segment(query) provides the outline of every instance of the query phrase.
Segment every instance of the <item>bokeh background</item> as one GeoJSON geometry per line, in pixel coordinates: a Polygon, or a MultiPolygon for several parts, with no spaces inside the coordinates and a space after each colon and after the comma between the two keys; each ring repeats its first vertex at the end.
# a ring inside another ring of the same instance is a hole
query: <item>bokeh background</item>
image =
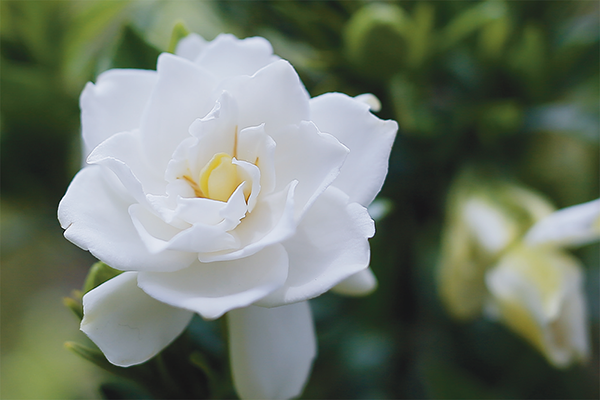
{"type": "MultiPolygon", "coordinates": [[[[372,242],[372,267],[380,282],[377,292],[365,298],[347,299],[329,293],[312,302],[319,339],[319,355],[303,398],[561,398],[599,398],[600,261],[597,243],[574,251],[585,267],[585,285],[592,339],[592,356],[587,364],[556,370],[533,348],[502,325],[482,318],[464,322],[451,320],[437,295],[435,275],[449,185],[466,165],[491,170],[547,196],[559,208],[599,198],[600,86],[600,3],[596,1],[407,1],[382,3],[363,1],[86,1],[0,1],[1,229],[1,399],[75,399],[125,396],[117,389],[125,383],[64,349],[67,339],[85,343],[76,319],[61,300],[80,287],[94,259],[65,240],[56,218],[57,204],[80,165],[78,97],[85,83],[110,67],[155,68],[157,54],[167,49],[176,21],[209,40],[224,31],[243,37],[258,35],[270,39],[277,54],[293,62],[312,97],[332,90],[349,94],[374,93],[383,105],[378,117],[398,120],[400,128],[391,157],[388,179],[380,195],[388,214],[377,222],[377,233],[372,242]]],[[[218,325],[197,322],[192,328],[204,334],[197,346],[215,360],[225,355],[218,325]]],[[[216,387],[214,395],[231,396],[231,389],[216,387]]],[[[134,390],[128,398],[142,398],[134,390]]]]}

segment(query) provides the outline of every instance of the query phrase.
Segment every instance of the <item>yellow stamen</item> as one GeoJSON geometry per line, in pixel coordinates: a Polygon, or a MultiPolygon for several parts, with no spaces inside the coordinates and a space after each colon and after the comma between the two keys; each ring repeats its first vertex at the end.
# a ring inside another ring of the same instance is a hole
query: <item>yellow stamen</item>
{"type": "Polygon", "coordinates": [[[205,198],[206,197],[196,182],[189,176],[185,174],[182,178],[186,181],[187,181],[193,190],[196,196],[197,197],[201,198],[205,198]]]}

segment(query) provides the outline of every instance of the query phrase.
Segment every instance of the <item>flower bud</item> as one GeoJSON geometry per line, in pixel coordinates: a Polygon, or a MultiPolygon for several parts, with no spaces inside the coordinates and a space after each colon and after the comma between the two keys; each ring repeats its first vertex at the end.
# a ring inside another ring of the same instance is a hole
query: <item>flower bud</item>
{"type": "Polygon", "coordinates": [[[350,62],[361,71],[375,78],[387,78],[397,72],[405,57],[405,41],[404,34],[409,21],[403,9],[396,5],[385,3],[373,3],[363,7],[353,14],[345,27],[344,38],[345,52],[350,62]]]}

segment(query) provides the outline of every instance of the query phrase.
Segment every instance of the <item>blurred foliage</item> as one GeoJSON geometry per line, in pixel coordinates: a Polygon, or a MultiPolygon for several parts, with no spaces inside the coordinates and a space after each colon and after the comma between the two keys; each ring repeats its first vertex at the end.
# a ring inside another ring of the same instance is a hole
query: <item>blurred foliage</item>
{"type": "MultiPolygon", "coordinates": [[[[74,287],[81,287],[92,258],[65,242],[55,219],[56,205],[80,165],[78,97],[84,83],[110,67],[154,68],[157,52],[173,49],[171,31],[178,20],[210,41],[220,32],[231,32],[240,37],[259,35],[270,39],[277,54],[291,61],[313,97],[331,90],[356,95],[371,91],[384,105],[378,117],[397,119],[401,127],[393,149],[388,177],[381,196],[390,200],[394,210],[377,224],[377,234],[372,241],[372,267],[380,282],[378,291],[364,299],[348,299],[328,294],[312,301],[319,338],[319,355],[303,398],[599,398],[600,372],[598,353],[600,264],[598,245],[584,247],[576,253],[586,266],[587,292],[594,352],[589,364],[559,371],[548,365],[542,356],[503,326],[481,319],[461,324],[451,320],[442,307],[434,284],[448,185],[466,165],[493,172],[543,193],[560,208],[599,197],[599,78],[600,38],[599,3],[595,1],[404,1],[400,2],[330,1],[193,2],[189,1],[4,1],[0,2],[0,145],[2,189],[2,398],[90,398],[89,391],[97,382],[77,360],[50,350],[55,326],[35,318],[49,301],[31,295],[54,286],[63,296],[74,287]],[[69,386],[52,373],[82,385],[69,386]],[[35,371],[30,366],[42,357],[35,371]]],[[[151,380],[179,379],[183,391],[219,398],[232,397],[220,325],[195,318],[186,333],[157,359],[139,367],[139,375],[151,380]],[[185,353],[190,363],[173,377],[173,355],[185,353]]],[[[103,398],[145,398],[174,395],[151,393],[133,382],[112,378],[100,388],[103,398]]],[[[70,347],[93,358],[94,350],[70,347]]],[[[63,315],[54,309],[46,315],[63,315]]],[[[77,296],[68,303],[75,308],[77,296]]]]}

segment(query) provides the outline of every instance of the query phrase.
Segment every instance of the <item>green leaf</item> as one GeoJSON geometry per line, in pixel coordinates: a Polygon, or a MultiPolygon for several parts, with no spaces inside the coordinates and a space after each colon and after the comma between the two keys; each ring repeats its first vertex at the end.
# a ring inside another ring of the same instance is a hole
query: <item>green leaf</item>
{"type": "Polygon", "coordinates": [[[146,363],[125,368],[114,365],[108,361],[104,354],[99,349],[86,346],[76,342],[69,341],[64,343],[65,348],[110,373],[138,383],[152,392],[161,392],[156,386],[159,382],[156,375],[153,371],[152,361],[146,363]]]}
{"type": "Polygon", "coordinates": [[[126,68],[149,69],[156,69],[156,64],[160,51],[143,39],[138,32],[128,25],[123,28],[122,36],[112,60],[111,68],[126,68]]]}
{"type": "Polygon", "coordinates": [[[123,272],[112,268],[103,262],[99,261],[92,266],[89,271],[83,286],[83,292],[84,294],[88,292],[96,287],[122,273],[123,272]]]}
{"type": "Polygon", "coordinates": [[[171,53],[175,53],[176,47],[180,40],[189,35],[190,31],[188,30],[183,21],[178,21],[175,25],[173,29],[167,52],[171,53]]]}
{"type": "Polygon", "coordinates": [[[111,373],[118,375],[124,375],[124,369],[116,366],[110,363],[99,349],[95,348],[91,348],[86,346],[79,343],[68,341],[70,342],[65,342],[64,347],[83,358],[93,363],[103,369],[111,373]]]}
{"type": "Polygon", "coordinates": [[[73,311],[80,321],[83,317],[83,308],[81,300],[82,296],[82,292],[77,290],[73,290],[72,297],[67,297],[63,298],[63,304],[72,311],[73,311]]]}

